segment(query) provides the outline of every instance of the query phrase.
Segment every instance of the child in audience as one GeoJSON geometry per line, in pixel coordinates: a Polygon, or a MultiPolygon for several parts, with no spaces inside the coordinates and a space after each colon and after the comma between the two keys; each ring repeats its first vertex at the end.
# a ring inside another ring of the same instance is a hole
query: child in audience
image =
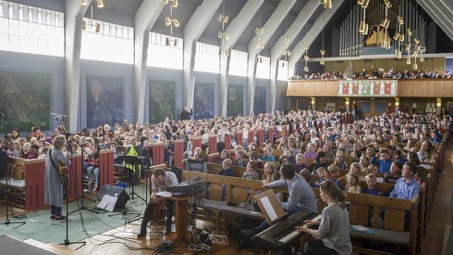
{"type": "Polygon", "coordinates": [[[254,151],[253,151],[249,153],[249,162],[252,161],[254,161],[257,165],[257,169],[263,169],[264,167],[264,163],[259,159],[259,155],[258,152],[254,151]]]}
{"type": "Polygon", "coordinates": [[[376,156],[371,159],[371,164],[376,164],[379,168],[379,172],[381,173],[385,173],[389,172],[390,168],[391,165],[393,161],[390,158],[390,154],[388,150],[386,149],[382,149],[380,152],[375,155],[376,156]]]}
{"type": "Polygon", "coordinates": [[[296,173],[300,173],[301,170],[305,168],[309,169],[308,168],[308,167],[304,162],[304,157],[302,153],[299,153],[296,155],[295,162],[296,160],[294,168],[296,173]]]}
{"type": "Polygon", "coordinates": [[[10,141],[10,142],[7,143],[8,148],[7,150],[7,154],[9,158],[18,158],[20,157],[20,153],[19,150],[16,149],[14,143],[10,141]]]}
{"type": "Polygon", "coordinates": [[[379,168],[378,166],[374,164],[370,164],[367,169],[366,175],[367,173],[367,175],[370,174],[375,174],[373,175],[378,176],[379,172],[379,168]]]}
{"type": "Polygon", "coordinates": [[[246,167],[247,163],[244,159],[245,155],[245,152],[243,150],[240,150],[236,151],[236,157],[234,163],[235,166],[242,167],[246,167]]]}
{"type": "Polygon", "coordinates": [[[395,184],[401,176],[401,171],[403,166],[404,165],[399,162],[393,162],[391,166],[390,171],[384,175],[384,182],[388,183],[392,183],[395,184]]]}
{"type": "Polygon", "coordinates": [[[402,151],[400,150],[396,150],[393,156],[393,162],[398,162],[402,164],[403,166],[406,161],[407,163],[407,158],[402,155],[402,151]]]}
{"type": "Polygon", "coordinates": [[[369,174],[365,177],[366,185],[367,183],[367,188],[365,188],[362,192],[363,194],[374,195],[381,195],[378,189],[376,189],[376,176],[373,174],[369,174]]]}
{"type": "Polygon", "coordinates": [[[330,165],[327,169],[330,175],[333,180],[338,179],[336,180],[341,179],[343,178],[343,177],[340,172],[340,170],[337,166],[333,165],[330,165]]]}
{"type": "Polygon", "coordinates": [[[231,176],[235,176],[238,174],[231,169],[232,163],[231,159],[225,159],[222,164],[222,169],[218,174],[220,175],[231,176]]]}
{"type": "Polygon", "coordinates": [[[317,176],[320,178],[316,181],[316,185],[319,187],[320,184],[329,177],[326,168],[322,167],[317,170],[317,176]]]}
{"type": "Polygon", "coordinates": [[[349,174],[356,174],[359,178],[360,181],[364,180],[363,179],[362,168],[360,164],[361,163],[355,162],[350,165],[349,174]]]}
{"type": "Polygon", "coordinates": [[[304,155],[304,158],[310,158],[315,159],[317,155],[317,153],[315,149],[315,145],[313,143],[310,143],[307,145],[307,149],[303,155],[304,155]]]}
{"type": "Polygon", "coordinates": [[[270,162],[274,162],[275,160],[275,158],[271,152],[271,149],[266,147],[264,147],[263,150],[263,156],[261,157],[261,161],[270,162]]]}
{"type": "Polygon", "coordinates": [[[266,162],[264,166],[264,173],[262,177],[262,181],[265,182],[270,183],[276,180],[278,180],[280,179],[280,175],[276,169],[275,164],[271,162],[266,162]]]}
{"type": "Polygon", "coordinates": [[[295,156],[294,158],[293,153],[290,148],[286,148],[288,149],[285,149],[283,155],[285,155],[288,159],[288,163],[294,165],[296,163],[295,156]]]}
{"type": "Polygon", "coordinates": [[[255,180],[259,180],[260,178],[259,174],[257,171],[257,166],[255,162],[253,161],[249,161],[247,164],[247,169],[244,173],[242,177],[242,178],[246,179],[255,180]]]}
{"type": "Polygon", "coordinates": [[[312,180],[312,176],[309,170],[305,168],[300,171],[300,174],[308,184],[312,187],[318,187],[317,183],[312,180]]]}
{"type": "Polygon", "coordinates": [[[229,150],[223,149],[225,150],[222,150],[220,157],[219,161],[218,159],[216,163],[221,163],[226,159],[231,159],[231,152],[229,150]]]}
{"type": "Polygon", "coordinates": [[[358,175],[349,173],[347,176],[347,183],[345,187],[345,192],[355,193],[360,194],[361,192],[361,188],[359,184],[359,179],[358,175]]]}
{"type": "Polygon", "coordinates": [[[30,153],[28,155],[27,159],[37,159],[39,155],[39,146],[35,144],[34,144],[30,146],[30,153]]]}
{"type": "Polygon", "coordinates": [[[348,169],[346,162],[344,160],[344,155],[342,153],[338,152],[337,153],[335,159],[335,161],[331,164],[335,165],[341,169],[348,169]]]}
{"type": "Polygon", "coordinates": [[[360,165],[361,163],[362,169],[367,169],[367,168],[370,164],[370,160],[366,155],[362,155],[359,160],[360,165]]]}
{"type": "Polygon", "coordinates": [[[361,155],[362,157],[362,152],[360,150],[356,149],[351,153],[352,158],[352,162],[359,162],[360,160],[361,155]]]}

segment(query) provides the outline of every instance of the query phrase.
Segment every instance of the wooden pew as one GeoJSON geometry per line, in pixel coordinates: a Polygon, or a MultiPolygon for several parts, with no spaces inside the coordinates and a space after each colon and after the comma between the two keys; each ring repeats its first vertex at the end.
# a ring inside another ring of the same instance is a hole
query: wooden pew
{"type": "Polygon", "coordinates": [[[235,138],[237,146],[238,145],[242,145],[243,143],[243,135],[242,131],[238,131],[240,132],[237,132],[235,138]]]}
{"type": "Polygon", "coordinates": [[[360,242],[365,240],[385,244],[392,244],[409,248],[409,254],[416,255],[417,237],[417,223],[419,196],[415,196],[412,200],[408,200],[396,199],[387,197],[348,193],[347,199],[349,206],[350,221],[351,225],[368,225],[368,215],[369,207],[373,206],[373,220],[371,229],[377,231],[373,234],[367,234],[352,230],[350,234],[354,245],[354,251],[364,254],[385,254],[385,253],[367,248],[360,247],[360,242]],[[379,220],[382,212],[384,213],[383,226],[381,230],[379,220]],[[406,212],[410,213],[409,222],[406,219],[406,212]],[[409,225],[409,229],[405,229],[405,225],[409,225]]]}
{"type": "Polygon", "coordinates": [[[269,128],[267,132],[268,132],[268,139],[272,142],[270,143],[274,144],[274,130],[271,126],[271,128],[269,128]]]}
{"type": "MultiPolygon", "coordinates": [[[[13,182],[14,186],[13,189],[15,198],[23,202],[24,209],[29,210],[37,210],[45,208],[44,196],[45,192],[44,188],[45,168],[45,159],[37,159],[29,160],[18,158],[11,158],[10,163],[14,166],[12,171],[11,167],[9,172],[13,171],[13,177],[16,181],[13,182]]],[[[69,202],[82,196],[82,159],[80,154],[78,155],[72,155],[68,157],[71,161],[71,165],[68,170],[69,176],[69,184],[67,197],[69,202]]]]}
{"type": "Polygon", "coordinates": [[[24,169],[24,165],[18,165],[10,159],[10,163],[8,163],[5,173],[5,177],[0,180],[0,186],[2,190],[8,192],[9,199],[13,202],[18,202],[22,207],[25,203],[24,199],[25,195],[25,190],[24,169]]]}
{"type": "Polygon", "coordinates": [[[233,148],[231,147],[232,145],[231,140],[232,142],[232,135],[230,134],[225,134],[224,143],[225,145],[225,149],[229,150],[233,148]]]}
{"type": "Polygon", "coordinates": [[[99,187],[102,187],[107,184],[112,185],[114,184],[114,150],[110,149],[106,150],[101,150],[99,154],[99,167],[100,171],[99,178],[99,187]]]}
{"type": "MultiPolygon", "coordinates": [[[[209,161],[207,164],[207,169],[208,173],[217,174],[222,170],[222,164],[210,163],[209,161]]],[[[244,173],[247,170],[246,167],[240,167],[232,165],[231,170],[235,172],[237,174],[236,177],[242,177],[244,173]]],[[[260,169],[257,170],[257,171],[261,177],[264,173],[264,170],[260,169]]]]}
{"type": "Polygon", "coordinates": [[[183,139],[179,139],[174,141],[174,166],[178,168],[183,168],[184,150],[184,141],[183,139]]]}
{"type": "Polygon", "coordinates": [[[153,164],[157,165],[165,163],[164,158],[164,143],[163,143],[157,142],[159,143],[151,143],[150,145],[151,151],[152,149],[153,160],[153,164]]]}
{"type": "Polygon", "coordinates": [[[213,153],[217,153],[218,149],[217,148],[217,136],[215,135],[210,135],[209,138],[209,150],[210,154],[213,153]]]}

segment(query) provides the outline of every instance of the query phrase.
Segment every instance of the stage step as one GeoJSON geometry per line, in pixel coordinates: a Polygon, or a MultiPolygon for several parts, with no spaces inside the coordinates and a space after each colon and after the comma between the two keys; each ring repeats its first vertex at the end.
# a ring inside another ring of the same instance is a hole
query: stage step
{"type": "Polygon", "coordinates": [[[23,241],[23,242],[28,244],[42,249],[56,254],[75,255],[79,255],[84,254],[73,249],[80,247],[74,244],[74,247],[67,247],[63,245],[60,245],[52,243],[43,243],[33,239],[27,239],[23,241]]]}

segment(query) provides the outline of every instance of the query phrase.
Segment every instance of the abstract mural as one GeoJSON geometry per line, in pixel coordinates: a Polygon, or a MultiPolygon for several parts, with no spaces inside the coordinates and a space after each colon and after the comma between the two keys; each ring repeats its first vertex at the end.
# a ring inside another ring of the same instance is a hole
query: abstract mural
{"type": "MultiPolygon", "coordinates": [[[[12,72],[8,71],[0,71],[0,112],[6,116],[3,118],[5,126],[7,132],[11,132],[14,127],[24,132],[31,132],[31,127],[38,126],[43,130],[50,130],[51,95],[50,90],[52,81],[49,73],[12,72]]],[[[0,133],[4,133],[4,130],[0,130],[0,133]]]]}
{"type": "Polygon", "coordinates": [[[214,118],[214,84],[204,83],[195,83],[194,92],[194,119],[199,119],[214,118]]]}
{"type": "Polygon", "coordinates": [[[266,106],[267,92],[267,88],[265,87],[261,87],[257,86],[256,88],[255,86],[254,105],[254,111],[255,115],[266,112],[266,106]]]}
{"type": "Polygon", "coordinates": [[[87,128],[95,128],[100,125],[107,124],[113,125],[116,122],[122,123],[124,116],[123,117],[124,101],[123,97],[124,93],[124,78],[120,77],[89,76],[88,76],[87,77],[87,128]]]}
{"type": "Polygon", "coordinates": [[[150,80],[150,87],[149,91],[150,95],[149,97],[150,101],[149,106],[149,119],[150,123],[158,123],[164,121],[166,117],[173,119],[175,118],[175,81],[150,80]]]}
{"type": "Polygon", "coordinates": [[[230,84],[229,86],[228,84],[228,108],[227,113],[228,117],[242,115],[243,113],[243,86],[241,85],[234,85],[230,84]]]}

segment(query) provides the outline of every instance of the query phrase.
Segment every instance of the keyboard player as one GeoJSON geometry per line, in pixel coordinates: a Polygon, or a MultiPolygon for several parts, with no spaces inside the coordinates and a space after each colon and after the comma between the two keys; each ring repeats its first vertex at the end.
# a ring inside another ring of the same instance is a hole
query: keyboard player
{"type": "MultiPolygon", "coordinates": [[[[292,165],[286,165],[281,168],[282,179],[274,181],[270,183],[263,181],[263,187],[271,187],[269,188],[279,187],[287,185],[289,194],[288,197],[287,202],[281,202],[283,209],[287,212],[287,216],[290,216],[304,209],[309,210],[315,213],[317,212],[317,203],[314,192],[307,182],[301,177],[295,174],[295,171],[292,165]]],[[[242,230],[241,232],[244,237],[249,238],[263,231],[269,227],[269,224],[264,220],[257,228],[251,229],[242,230]]]]}
{"type": "Polygon", "coordinates": [[[349,233],[350,229],[349,214],[347,209],[345,206],[346,197],[344,192],[338,188],[336,184],[329,180],[324,180],[320,186],[320,195],[322,200],[327,203],[328,206],[323,209],[320,222],[311,220],[304,221],[305,225],[296,227],[296,231],[303,232],[315,237],[316,241],[307,242],[304,249],[305,255],[333,255],[338,254],[342,255],[351,254],[352,250],[352,246],[349,233]],[[319,229],[312,229],[310,228],[316,226],[319,225],[319,229]]]}

